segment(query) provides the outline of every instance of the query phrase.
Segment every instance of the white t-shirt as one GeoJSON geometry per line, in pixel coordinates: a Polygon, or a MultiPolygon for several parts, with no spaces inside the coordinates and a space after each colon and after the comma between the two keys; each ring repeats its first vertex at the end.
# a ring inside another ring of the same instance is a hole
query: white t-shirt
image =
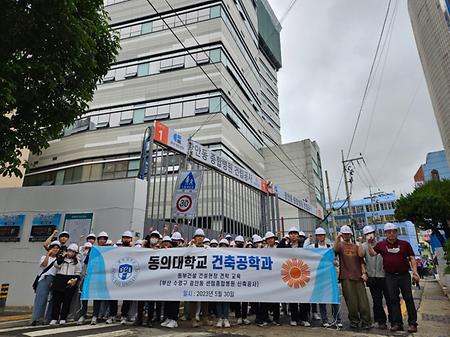
{"type": "MultiPolygon", "coordinates": [[[[49,257],[48,259],[48,263],[46,267],[43,267],[41,266],[44,261],[46,257],[46,255],[45,255],[40,258],[40,262],[39,267],[40,265],[40,270],[39,274],[43,272],[48,266],[50,264],[57,259],[55,258],[57,257],[49,257]]],[[[55,276],[57,271],[55,267],[53,265],[48,271],[41,275],[38,281],[38,282],[42,280],[45,276],[49,275],[51,276],[55,276]]]]}

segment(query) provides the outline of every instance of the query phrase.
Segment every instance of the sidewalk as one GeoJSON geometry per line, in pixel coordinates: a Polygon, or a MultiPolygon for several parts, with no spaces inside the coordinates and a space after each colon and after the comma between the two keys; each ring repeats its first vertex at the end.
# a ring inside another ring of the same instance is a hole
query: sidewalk
{"type": "Polygon", "coordinates": [[[435,279],[423,282],[424,290],[418,313],[418,332],[413,336],[428,337],[442,337],[450,335],[450,301],[443,291],[441,287],[435,279]]]}

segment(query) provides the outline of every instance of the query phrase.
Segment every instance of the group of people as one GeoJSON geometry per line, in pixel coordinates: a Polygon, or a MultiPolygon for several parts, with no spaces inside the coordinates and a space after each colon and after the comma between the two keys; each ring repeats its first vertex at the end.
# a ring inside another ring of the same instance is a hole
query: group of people
{"type": "MultiPolygon", "coordinates": [[[[197,229],[191,241],[185,241],[180,232],[175,231],[169,236],[165,227],[163,235],[154,229],[144,240],[133,241],[133,232],[125,231],[119,241],[113,243],[106,232],[102,231],[97,235],[92,233],[87,236],[84,243],[70,243],[69,233],[61,232],[55,240],[56,230],[44,243],[46,254],[40,258],[40,271],[33,285],[36,295],[33,308],[32,325],[43,324],[65,324],[68,317],[85,324],[88,310],[88,300],[80,300],[82,285],[86,272],[92,245],[103,246],[133,247],[145,249],[170,249],[179,247],[232,248],[289,248],[334,249],[337,270],[348,312],[350,327],[356,329],[369,329],[373,327],[366,289],[367,284],[373,301],[373,317],[377,328],[386,329],[389,321],[391,332],[404,330],[399,295],[400,290],[408,311],[408,332],[417,332],[417,315],[412,295],[410,269],[415,283],[419,281],[414,253],[409,243],[398,239],[396,225],[388,223],[384,228],[386,239],[376,242],[373,228],[367,225],[363,231],[365,238],[358,238],[358,244],[353,239],[353,232],[349,226],[342,226],[334,244],[326,235],[326,231],[320,227],[315,230],[314,236],[307,237],[305,233],[294,227],[289,229],[287,235],[279,240],[279,236],[269,231],[262,237],[255,234],[249,241],[239,234],[233,239],[232,235],[209,240],[202,229],[197,229]],[[384,314],[383,299],[386,303],[388,315],[384,314]]],[[[342,328],[340,304],[331,304],[331,321],[328,317],[327,304],[302,303],[298,298],[298,303],[188,302],[183,303],[183,313],[180,318],[180,301],[122,301],[119,323],[125,324],[133,319],[135,325],[143,325],[146,316],[146,326],[151,327],[158,321],[162,327],[177,328],[179,320],[190,320],[193,327],[211,324],[210,319],[215,316],[217,327],[229,328],[231,324],[229,318],[230,311],[234,311],[237,324],[251,324],[249,317],[255,314],[255,323],[260,326],[279,325],[281,312],[289,313],[291,326],[311,326],[311,320],[321,320],[323,327],[342,328]]],[[[118,315],[118,300],[94,300],[90,324],[94,325],[102,319],[108,324],[115,322],[118,315]]]]}

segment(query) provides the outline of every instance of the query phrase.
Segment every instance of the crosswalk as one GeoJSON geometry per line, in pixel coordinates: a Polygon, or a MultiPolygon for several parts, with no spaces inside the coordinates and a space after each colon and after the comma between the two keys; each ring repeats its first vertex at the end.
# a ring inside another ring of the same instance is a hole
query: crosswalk
{"type": "Polygon", "coordinates": [[[59,337],[71,337],[75,336],[80,337],[118,337],[123,336],[134,337],[144,336],[189,337],[203,337],[212,336],[212,334],[207,332],[189,332],[189,333],[167,329],[151,328],[153,329],[143,328],[139,328],[132,326],[125,326],[117,324],[105,324],[103,323],[92,326],[93,325],[77,325],[75,323],[57,327],[41,326],[25,326],[4,328],[0,328],[0,336],[16,337],[42,337],[46,336],[59,337]]]}

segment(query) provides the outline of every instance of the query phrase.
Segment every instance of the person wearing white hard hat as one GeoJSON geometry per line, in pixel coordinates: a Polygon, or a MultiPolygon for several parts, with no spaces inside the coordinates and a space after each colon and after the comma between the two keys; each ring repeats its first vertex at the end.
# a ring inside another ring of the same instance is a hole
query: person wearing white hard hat
{"type": "Polygon", "coordinates": [[[254,248],[263,248],[264,246],[263,240],[261,236],[257,235],[256,234],[253,238],[253,242],[254,248]]]}
{"type": "Polygon", "coordinates": [[[49,249],[50,244],[54,241],[59,241],[60,243],[60,254],[64,253],[67,249],[70,237],[68,232],[67,231],[63,231],[58,235],[58,239],[55,238],[56,234],[58,234],[58,230],[55,229],[49,237],[44,241],[43,246],[46,251],[50,250],[49,249]]]}
{"type": "Polygon", "coordinates": [[[203,247],[203,241],[205,237],[205,234],[203,230],[199,228],[195,230],[193,238],[189,244],[189,247],[203,247]]]}
{"type": "Polygon", "coordinates": [[[204,238],[203,243],[205,247],[209,247],[210,245],[211,240],[208,238],[204,238]]]}
{"type": "Polygon", "coordinates": [[[373,306],[372,306],[375,325],[376,328],[383,329],[387,329],[387,325],[386,323],[387,319],[383,304],[383,297],[385,298],[389,314],[390,310],[390,304],[388,300],[388,290],[386,284],[385,272],[383,266],[383,259],[381,255],[371,256],[368,249],[369,241],[371,241],[370,246],[375,247],[375,229],[371,226],[368,225],[363,228],[363,234],[366,240],[363,244],[363,237],[359,237],[358,253],[360,257],[364,258],[365,261],[368,278],[366,283],[370,290],[373,306]]]}
{"type": "Polygon", "coordinates": [[[181,233],[177,232],[173,232],[171,238],[173,246],[174,247],[182,247],[183,245],[183,239],[181,233]]]}
{"type": "Polygon", "coordinates": [[[53,301],[52,314],[52,320],[50,321],[50,325],[60,324],[62,325],[66,323],[66,319],[70,309],[70,306],[73,296],[77,290],[77,285],[80,278],[81,268],[81,263],[78,261],[77,256],[79,248],[77,244],[72,243],[68,246],[67,251],[63,256],[59,255],[54,266],[57,269],[56,274],[52,284],[53,301]]]}
{"type": "Polygon", "coordinates": [[[219,244],[217,240],[216,239],[212,239],[210,243],[210,248],[217,248],[219,244]]]}
{"type": "Polygon", "coordinates": [[[47,254],[42,256],[39,263],[40,271],[33,284],[33,288],[35,292],[35,297],[32,314],[32,320],[31,325],[34,326],[43,323],[45,319],[45,313],[50,292],[51,285],[57,270],[53,267],[60,250],[60,242],[55,240],[49,244],[47,254]]]}
{"type": "MultiPolygon", "coordinates": [[[[291,315],[290,325],[293,326],[301,325],[307,327],[311,326],[310,319],[310,315],[311,307],[309,303],[289,303],[289,308],[291,315]]],[[[288,231],[288,238],[283,238],[280,242],[277,248],[303,248],[304,242],[306,235],[302,232],[303,236],[300,236],[300,230],[295,227],[291,227],[288,231]]]]}
{"type": "Polygon", "coordinates": [[[243,236],[239,235],[235,237],[234,242],[235,245],[233,245],[237,248],[244,248],[245,238],[244,240],[243,236]]]}
{"type": "Polygon", "coordinates": [[[353,231],[349,226],[345,225],[341,227],[340,232],[334,244],[334,251],[339,256],[340,264],[339,278],[342,286],[343,295],[347,305],[348,311],[348,317],[350,321],[350,329],[357,329],[361,328],[367,330],[371,329],[372,325],[371,319],[369,302],[364,282],[367,281],[367,276],[362,258],[358,254],[358,246],[352,242],[353,231]]]}
{"type": "MultiPolygon", "coordinates": [[[[260,308],[261,316],[260,318],[261,322],[259,322],[258,326],[263,327],[272,324],[277,326],[281,326],[280,319],[280,303],[269,303],[265,302],[260,304],[260,308]],[[273,321],[271,321],[269,316],[269,312],[273,312],[273,321]]],[[[264,248],[277,248],[275,241],[276,237],[274,233],[270,231],[267,231],[264,237],[266,243],[264,248]]],[[[246,320],[249,322],[251,321],[246,320]]]]}
{"type": "Polygon", "coordinates": [[[403,330],[403,319],[400,307],[400,300],[399,296],[401,291],[402,297],[406,305],[408,316],[408,332],[413,333],[417,332],[417,311],[414,302],[412,291],[410,269],[413,273],[412,276],[415,282],[419,284],[420,278],[417,272],[417,266],[413,249],[409,242],[398,239],[398,235],[397,226],[391,222],[384,225],[384,231],[386,239],[376,243],[373,248],[371,244],[374,239],[369,239],[368,251],[371,256],[375,256],[379,253],[383,258],[383,266],[385,271],[386,283],[388,291],[388,296],[391,308],[391,331],[395,332],[403,330]]]}
{"type": "Polygon", "coordinates": [[[122,235],[121,239],[122,243],[122,246],[126,247],[130,247],[132,246],[132,242],[133,234],[131,231],[125,231],[122,235]]]}

